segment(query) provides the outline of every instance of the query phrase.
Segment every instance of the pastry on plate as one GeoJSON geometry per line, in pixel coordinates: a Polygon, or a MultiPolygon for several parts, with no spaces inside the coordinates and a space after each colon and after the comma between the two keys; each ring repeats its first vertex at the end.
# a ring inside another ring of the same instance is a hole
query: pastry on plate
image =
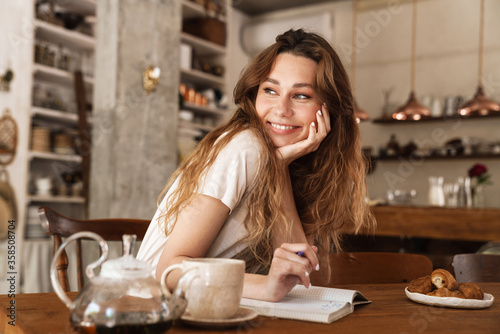
{"type": "Polygon", "coordinates": [[[458,290],[468,299],[476,299],[483,300],[484,296],[484,294],[482,290],[477,284],[473,283],[460,283],[458,287],[458,290]]]}
{"type": "Polygon", "coordinates": [[[458,288],[458,284],[455,279],[453,275],[451,273],[444,269],[437,269],[432,272],[431,276],[431,280],[434,285],[439,289],[444,287],[448,289],[449,290],[457,290],[458,288]]]}
{"type": "Polygon", "coordinates": [[[433,289],[433,287],[430,274],[426,276],[422,277],[413,280],[409,283],[408,287],[408,291],[417,293],[426,294],[430,293],[433,289]]]}
{"type": "Polygon", "coordinates": [[[430,292],[426,294],[430,296],[443,297],[448,297],[465,298],[463,293],[461,291],[457,290],[449,290],[448,288],[444,287],[440,288],[439,288],[431,292],[430,292]]]}

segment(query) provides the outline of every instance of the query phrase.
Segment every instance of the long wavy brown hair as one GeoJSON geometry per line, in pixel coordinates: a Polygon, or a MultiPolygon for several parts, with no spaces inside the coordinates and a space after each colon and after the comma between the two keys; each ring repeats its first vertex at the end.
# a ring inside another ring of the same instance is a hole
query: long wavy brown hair
{"type": "MultiPolygon", "coordinates": [[[[272,238],[277,224],[287,224],[284,229],[288,234],[284,239],[289,239],[291,229],[281,206],[286,175],[275,151],[275,146],[267,134],[255,108],[255,102],[259,85],[267,79],[276,58],[282,52],[313,59],[316,63],[314,87],[319,102],[326,104],[331,120],[331,131],[315,151],[294,161],[289,167],[296,206],[306,235],[314,237],[315,243],[323,253],[339,250],[342,233],[347,231],[358,232],[361,228],[374,226],[374,220],[365,199],[367,195],[365,179],[366,167],[361,151],[361,139],[356,119],[353,113],[353,99],[348,76],[337,54],[326,40],[317,34],[305,32],[301,29],[288,31],[277,37],[275,43],[261,52],[242,74],[234,90],[234,100],[238,107],[231,119],[207,135],[193,153],[173,175],[159,198],[163,196],[178,177],[180,182],[168,199],[164,214],[166,221],[176,222],[180,210],[196,198],[200,179],[204,176],[221,150],[240,132],[247,129],[253,132],[263,145],[259,174],[255,183],[250,190],[249,209],[244,223],[249,235],[244,241],[257,262],[266,265],[270,263],[274,252],[272,238]]],[[[166,234],[171,232],[173,225],[166,227],[166,234]]]]}

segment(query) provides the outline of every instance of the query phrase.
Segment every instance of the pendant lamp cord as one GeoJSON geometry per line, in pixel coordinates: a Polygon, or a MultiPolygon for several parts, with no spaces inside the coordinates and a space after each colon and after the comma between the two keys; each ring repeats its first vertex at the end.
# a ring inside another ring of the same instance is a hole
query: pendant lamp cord
{"type": "Polygon", "coordinates": [[[480,19],[479,43],[479,49],[478,70],[478,86],[482,86],[482,82],[483,62],[483,58],[484,36],[484,21],[485,1],[481,0],[480,19]]]}
{"type": "Polygon", "coordinates": [[[417,0],[413,0],[413,8],[412,29],[412,42],[411,47],[412,51],[411,52],[411,92],[415,92],[415,74],[416,52],[416,39],[417,17],[417,0]]]}

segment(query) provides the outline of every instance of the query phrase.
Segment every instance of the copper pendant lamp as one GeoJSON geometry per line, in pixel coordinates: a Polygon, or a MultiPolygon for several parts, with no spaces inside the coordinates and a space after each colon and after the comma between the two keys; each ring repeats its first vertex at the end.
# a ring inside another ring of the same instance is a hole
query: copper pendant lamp
{"type": "Polygon", "coordinates": [[[477,90],[472,100],[467,101],[458,111],[459,114],[463,116],[477,115],[484,116],[486,115],[500,112],[500,105],[496,102],[488,98],[484,93],[483,87],[481,81],[483,68],[483,58],[484,36],[484,14],[485,8],[484,0],[481,0],[480,19],[479,49],[478,66],[478,85],[477,90]]]}
{"type": "MultiPolygon", "coordinates": [[[[357,25],[358,0],[353,0],[353,23],[352,42],[351,65],[351,85],[353,93],[355,89],[355,83],[356,61],[357,37],[357,33],[356,29],[357,25]]],[[[365,110],[361,109],[358,105],[356,100],[353,95],[354,103],[354,114],[356,118],[357,123],[364,121],[369,120],[369,116],[365,110]]]]}
{"type": "Polygon", "coordinates": [[[417,100],[415,92],[415,69],[416,47],[416,32],[417,10],[417,0],[413,0],[413,7],[412,30],[412,40],[411,63],[411,89],[409,97],[407,101],[404,105],[400,107],[392,114],[392,118],[396,120],[410,120],[417,121],[426,118],[430,117],[430,112],[428,108],[423,105],[417,100]]]}

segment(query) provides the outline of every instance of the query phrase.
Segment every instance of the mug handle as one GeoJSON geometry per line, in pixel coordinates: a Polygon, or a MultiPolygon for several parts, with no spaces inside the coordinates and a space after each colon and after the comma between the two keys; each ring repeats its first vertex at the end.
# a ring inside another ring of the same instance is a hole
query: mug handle
{"type": "MultiPolygon", "coordinates": [[[[193,279],[199,276],[197,273],[199,268],[194,267],[185,271],[181,276],[174,291],[174,294],[176,297],[185,294],[185,290],[189,287],[193,279]]],[[[169,299],[172,295],[172,294],[166,285],[166,278],[173,270],[178,269],[182,269],[183,267],[182,263],[177,263],[179,264],[174,264],[166,268],[161,277],[161,286],[163,294],[169,299]]]]}
{"type": "Polygon", "coordinates": [[[182,263],[169,266],[163,273],[161,279],[161,288],[164,295],[169,301],[171,314],[173,319],[179,319],[185,311],[187,307],[188,302],[185,297],[185,293],[194,278],[199,276],[198,273],[198,268],[191,268],[182,274],[173,293],[171,293],[166,285],[166,278],[170,272],[176,269],[183,269],[182,263]]]}
{"type": "Polygon", "coordinates": [[[172,294],[171,293],[166,285],[166,278],[170,272],[176,269],[182,269],[182,263],[177,263],[179,264],[174,264],[166,268],[161,277],[161,281],[160,279],[162,291],[165,297],[170,298],[172,294]]]}
{"type": "Polygon", "coordinates": [[[79,232],[74,234],[67,238],[54,255],[51,265],[50,270],[50,276],[52,285],[55,291],[58,296],[65,304],[71,311],[74,307],[74,303],[67,295],[62,288],[58,279],[57,270],[57,263],[60,256],[63,251],[69,243],[80,238],[88,238],[97,241],[100,247],[101,251],[101,255],[99,259],[89,264],[86,268],[86,272],[87,276],[91,279],[95,276],[94,269],[98,266],[102,264],[107,258],[108,254],[108,246],[106,242],[102,237],[95,233],[91,232],[79,232]]]}

